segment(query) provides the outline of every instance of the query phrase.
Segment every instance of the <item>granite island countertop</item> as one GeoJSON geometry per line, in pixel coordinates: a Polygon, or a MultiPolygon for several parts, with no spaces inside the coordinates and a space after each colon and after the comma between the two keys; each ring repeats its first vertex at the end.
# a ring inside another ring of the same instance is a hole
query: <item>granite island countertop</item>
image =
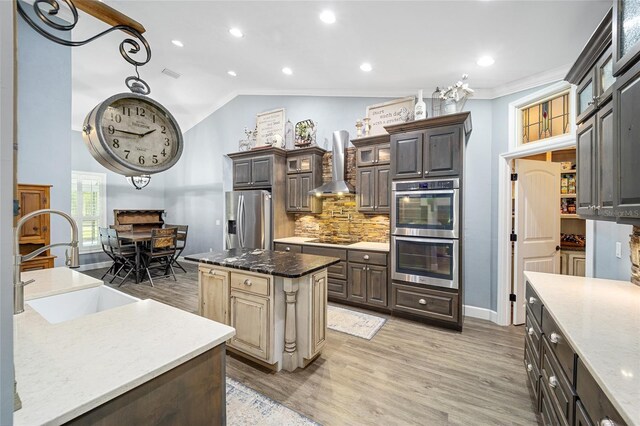
{"type": "Polygon", "coordinates": [[[621,415],[629,425],[640,425],[640,287],[629,282],[533,272],[524,272],[528,281],[533,287],[545,308],[544,312],[550,315],[556,322],[585,366],[621,415]]]}
{"type": "MultiPolygon", "coordinates": [[[[14,413],[14,425],[62,424],[142,384],[223,343],[236,333],[233,328],[152,300],[140,300],[134,303],[54,324],[49,323],[26,302],[24,312],[14,316],[14,360],[19,394],[22,401],[22,408],[14,413]]],[[[35,282],[25,287],[25,300],[30,300],[98,286],[103,282],[67,268],[54,268],[46,270],[22,273],[22,279],[35,278],[35,282]]]]}
{"type": "Polygon", "coordinates": [[[340,262],[338,258],[315,255],[253,249],[233,249],[221,251],[215,251],[184,256],[186,260],[194,262],[211,264],[224,267],[289,278],[298,278],[328,267],[340,262]]]}
{"type": "Polygon", "coordinates": [[[335,248],[342,248],[354,250],[389,252],[390,250],[390,243],[368,242],[358,242],[346,244],[326,242],[321,242],[318,238],[304,237],[297,237],[286,237],[274,239],[274,243],[294,244],[335,248]]]}

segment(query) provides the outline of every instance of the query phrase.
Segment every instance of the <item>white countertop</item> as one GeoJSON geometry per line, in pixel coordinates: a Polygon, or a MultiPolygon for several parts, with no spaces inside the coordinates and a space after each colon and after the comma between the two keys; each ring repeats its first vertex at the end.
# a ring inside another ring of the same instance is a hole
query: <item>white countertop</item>
{"type": "Polygon", "coordinates": [[[550,313],[578,355],[620,414],[629,425],[640,425],[640,287],[628,282],[532,272],[524,273],[539,296],[545,308],[545,312],[550,313]]]}
{"type": "Polygon", "coordinates": [[[25,282],[33,278],[35,282],[24,287],[25,300],[30,300],[64,293],[76,290],[103,285],[103,281],[81,273],[66,267],[58,267],[54,268],[25,272],[21,273],[21,279],[25,282]]]}
{"type": "Polygon", "coordinates": [[[337,248],[353,249],[374,251],[389,252],[390,250],[390,243],[362,242],[347,244],[338,244],[314,242],[318,238],[304,237],[286,237],[282,238],[274,239],[274,242],[289,244],[295,244],[326,247],[337,248]]]}
{"type": "MultiPolygon", "coordinates": [[[[19,393],[23,407],[14,413],[14,425],[62,424],[148,381],[224,342],[236,332],[233,328],[152,300],[143,300],[138,302],[57,324],[50,324],[29,306],[25,304],[25,313],[14,316],[15,338],[15,354],[14,359],[19,393]]],[[[36,298],[53,286],[59,295],[64,287],[63,283],[52,284],[44,279],[40,283],[46,290],[39,289],[35,282],[31,290],[36,298]]],[[[77,291],[85,278],[75,276],[67,288],[77,291]]],[[[85,287],[91,287],[91,280],[85,280],[85,287]]],[[[52,275],[65,273],[51,270],[52,275]]],[[[72,270],[72,275],[82,275],[72,270]]]]}

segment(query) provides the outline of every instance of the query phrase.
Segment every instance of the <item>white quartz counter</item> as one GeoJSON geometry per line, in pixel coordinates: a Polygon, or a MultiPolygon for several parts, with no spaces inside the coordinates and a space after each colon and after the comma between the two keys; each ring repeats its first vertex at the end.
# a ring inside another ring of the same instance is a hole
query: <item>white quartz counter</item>
{"type": "Polygon", "coordinates": [[[97,278],[94,278],[66,267],[57,267],[48,269],[26,272],[21,273],[21,279],[26,282],[31,279],[36,280],[32,283],[24,287],[25,300],[31,300],[35,299],[87,288],[103,285],[103,281],[97,278]]]}
{"type": "MultiPolygon", "coordinates": [[[[232,328],[152,300],[143,300],[138,302],[57,324],[50,324],[27,304],[24,313],[14,316],[16,377],[23,408],[14,413],[14,425],[62,424],[160,375],[226,341],[236,332],[232,328]]],[[[41,297],[46,288],[56,288],[56,295],[63,292],[64,282],[47,283],[44,278],[40,283],[42,289],[34,282],[29,298],[41,297]]],[[[67,287],[70,291],[77,290],[84,278],[78,272],[70,271],[74,276],[67,287]]],[[[64,273],[60,271],[50,271],[53,276],[64,273]]],[[[90,286],[91,280],[87,279],[84,286],[90,286]]],[[[25,273],[23,279],[29,276],[25,273]]]]}
{"type": "Polygon", "coordinates": [[[552,316],[582,361],[624,419],[631,425],[640,425],[640,287],[628,282],[532,272],[524,272],[545,307],[545,312],[552,316]]]}
{"type": "Polygon", "coordinates": [[[317,238],[303,237],[287,237],[283,238],[274,239],[274,242],[280,243],[305,245],[326,247],[337,248],[354,249],[372,251],[390,252],[390,247],[389,243],[366,242],[362,242],[347,244],[337,244],[316,242],[317,238]]]}

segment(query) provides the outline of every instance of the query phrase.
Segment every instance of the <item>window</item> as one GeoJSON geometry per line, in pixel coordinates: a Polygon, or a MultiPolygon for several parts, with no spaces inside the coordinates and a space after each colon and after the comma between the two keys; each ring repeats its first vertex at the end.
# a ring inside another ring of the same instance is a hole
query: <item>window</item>
{"type": "Polygon", "coordinates": [[[521,131],[522,143],[525,144],[552,137],[568,134],[570,131],[570,119],[569,92],[565,92],[555,96],[521,108],[521,131]]]}
{"type": "Polygon", "coordinates": [[[79,247],[81,253],[86,253],[94,251],[101,250],[99,235],[99,226],[106,226],[106,174],[76,171],[72,171],[71,206],[71,214],[78,224],[79,230],[79,247]]]}

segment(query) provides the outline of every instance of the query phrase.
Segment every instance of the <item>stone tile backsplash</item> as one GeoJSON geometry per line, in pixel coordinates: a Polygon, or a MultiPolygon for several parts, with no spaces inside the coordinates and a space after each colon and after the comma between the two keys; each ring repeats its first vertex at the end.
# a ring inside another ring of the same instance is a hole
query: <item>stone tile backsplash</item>
{"type": "MultiPolygon", "coordinates": [[[[309,214],[295,214],[295,236],[317,238],[339,244],[353,243],[361,241],[389,243],[389,215],[366,215],[358,212],[356,208],[356,199],[353,195],[343,197],[330,197],[324,198],[323,203],[322,213],[313,215],[309,214]]],[[[346,180],[356,187],[355,148],[348,148],[347,153],[347,167],[346,180]]],[[[323,183],[330,182],[332,169],[331,163],[332,155],[329,151],[323,158],[323,183]]]]}

